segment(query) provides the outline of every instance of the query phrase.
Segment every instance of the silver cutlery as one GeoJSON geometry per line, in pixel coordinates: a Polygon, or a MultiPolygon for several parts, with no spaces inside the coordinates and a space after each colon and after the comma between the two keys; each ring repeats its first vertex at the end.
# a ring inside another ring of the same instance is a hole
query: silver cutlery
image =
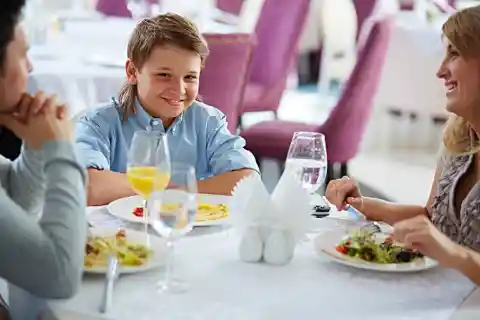
{"type": "Polygon", "coordinates": [[[100,306],[100,313],[107,313],[110,309],[112,305],[113,295],[114,283],[118,276],[118,270],[119,264],[118,259],[115,253],[111,253],[109,257],[108,268],[104,285],[104,289],[100,306]]]}
{"type": "Polygon", "coordinates": [[[372,234],[381,233],[382,231],[381,227],[380,227],[379,223],[375,222],[371,222],[361,227],[360,230],[369,233],[367,234],[372,234]]]}

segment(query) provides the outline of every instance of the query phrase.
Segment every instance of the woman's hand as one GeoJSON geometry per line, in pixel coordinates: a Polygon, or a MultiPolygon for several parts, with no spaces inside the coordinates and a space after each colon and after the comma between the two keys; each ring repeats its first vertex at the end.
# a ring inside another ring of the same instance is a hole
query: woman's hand
{"type": "Polygon", "coordinates": [[[25,94],[22,98],[17,111],[12,114],[8,114],[0,115],[0,124],[4,125],[15,133],[19,137],[30,147],[34,149],[40,149],[45,142],[57,140],[69,141],[73,138],[73,134],[71,125],[67,118],[67,111],[65,105],[58,105],[55,96],[48,96],[41,92],[34,97],[25,94]]]}
{"type": "MultiPolygon", "coordinates": [[[[363,201],[358,185],[354,179],[344,176],[343,178],[334,180],[329,183],[327,187],[325,195],[327,199],[331,204],[335,205],[338,210],[345,210],[348,204],[355,205],[361,205],[363,201]]],[[[361,207],[356,209],[361,210],[361,207]]]]}
{"type": "Polygon", "coordinates": [[[425,215],[420,215],[413,218],[401,221],[394,225],[394,239],[397,241],[402,243],[409,248],[417,250],[426,256],[436,260],[443,266],[453,268],[458,264],[460,248],[460,246],[452,241],[444,234],[434,226],[430,220],[425,215]]]}

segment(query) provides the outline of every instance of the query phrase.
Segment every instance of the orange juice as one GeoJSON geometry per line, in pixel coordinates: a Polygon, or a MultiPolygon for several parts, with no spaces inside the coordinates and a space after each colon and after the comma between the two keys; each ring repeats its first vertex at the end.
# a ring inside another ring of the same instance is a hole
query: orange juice
{"type": "Polygon", "coordinates": [[[136,192],[144,197],[149,197],[152,192],[156,190],[161,190],[165,189],[168,184],[170,177],[168,173],[164,172],[158,172],[157,167],[152,167],[147,166],[143,167],[132,167],[127,170],[127,176],[130,183],[132,187],[136,192]]]}

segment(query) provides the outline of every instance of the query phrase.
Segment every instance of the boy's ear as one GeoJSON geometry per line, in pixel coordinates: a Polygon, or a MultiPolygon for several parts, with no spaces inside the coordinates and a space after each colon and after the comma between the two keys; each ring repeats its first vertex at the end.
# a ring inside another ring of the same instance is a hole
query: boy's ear
{"type": "Polygon", "coordinates": [[[137,69],[133,62],[129,59],[127,59],[125,67],[127,79],[127,82],[132,85],[136,85],[137,83],[137,69]]]}

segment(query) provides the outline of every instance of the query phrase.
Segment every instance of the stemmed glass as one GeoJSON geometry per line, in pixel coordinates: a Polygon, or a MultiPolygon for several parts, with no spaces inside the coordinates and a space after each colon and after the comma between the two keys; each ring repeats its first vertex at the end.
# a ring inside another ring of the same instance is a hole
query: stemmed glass
{"type": "Polygon", "coordinates": [[[285,170],[294,174],[300,181],[304,189],[311,194],[315,193],[325,182],[327,167],[327,156],[325,138],[324,134],[311,132],[295,132],[290,145],[285,166],[285,170]]]}
{"type": "Polygon", "coordinates": [[[127,177],[134,191],[143,198],[143,217],[145,225],[145,243],[149,247],[148,224],[148,220],[150,204],[150,199],[153,192],[165,189],[169,182],[170,178],[170,158],[168,144],[166,136],[158,132],[146,131],[138,131],[134,134],[129,151],[127,167],[127,177]]]}
{"type": "Polygon", "coordinates": [[[171,172],[171,182],[163,192],[155,192],[155,209],[150,218],[150,223],[157,232],[166,239],[168,250],[168,258],[164,278],[159,284],[159,288],[160,292],[178,293],[184,292],[188,289],[186,283],[180,279],[174,277],[174,243],[181,237],[192,230],[197,211],[197,183],[195,170],[191,165],[180,163],[172,163],[171,172]]]}

